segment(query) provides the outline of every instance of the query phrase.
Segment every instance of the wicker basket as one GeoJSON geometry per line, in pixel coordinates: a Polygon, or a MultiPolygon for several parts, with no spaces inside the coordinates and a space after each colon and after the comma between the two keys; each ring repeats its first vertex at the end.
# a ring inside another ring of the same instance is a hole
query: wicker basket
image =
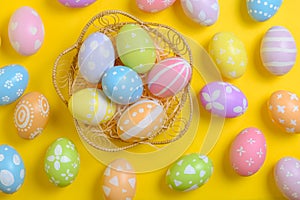
{"type": "MultiPolygon", "coordinates": [[[[182,35],[170,27],[162,24],[148,22],[144,22],[129,14],[122,11],[113,10],[109,10],[100,13],[93,17],[84,27],[76,43],[72,46],[61,53],[56,60],[53,69],[53,83],[56,91],[63,102],[67,105],[69,99],[75,91],[88,87],[97,87],[97,85],[92,85],[86,82],[79,73],[77,56],[82,43],[90,34],[98,31],[107,35],[114,42],[119,29],[124,25],[131,23],[138,24],[147,31],[152,38],[157,48],[157,61],[169,57],[181,57],[188,61],[192,67],[192,56],[190,48],[182,35]]],[[[184,89],[175,96],[167,98],[158,99],[145,90],[141,98],[154,99],[160,103],[164,108],[167,114],[167,118],[164,123],[163,127],[150,138],[136,143],[128,143],[121,140],[116,133],[116,127],[117,121],[121,114],[128,106],[119,106],[118,110],[111,120],[103,124],[96,126],[88,125],[74,119],[76,128],[81,137],[90,145],[99,150],[114,152],[134,147],[140,144],[147,144],[157,146],[162,146],[174,142],[183,136],[188,131],[192,116],[192,106],[190,89],[189,83],[184,89]]],[[[120,60],[116,58],[116,65],[120,64],[120,60]]]]}

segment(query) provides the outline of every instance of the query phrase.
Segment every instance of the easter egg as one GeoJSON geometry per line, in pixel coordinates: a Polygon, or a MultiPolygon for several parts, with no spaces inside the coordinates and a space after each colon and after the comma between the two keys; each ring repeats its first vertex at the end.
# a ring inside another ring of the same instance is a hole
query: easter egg
{"type": "Polygon", "coordinates": [[[127,66],[131,68],[135,71],[139,73],[146,73],[152,68],[155,63],[156,59],[156,50],[153,41],[151,37],[147,32],[147,31],[140,26],[135,24],[125,24],[119,31],[116,37],[116,46],[118,55],[125,66],[127,66]]]}
{"type": "Polygon", "coordinates": [[[159,12],[171,6],[176,1],[174,0],[157,0],[153,1],[145,0],[136,0],[136,3],[140,10],[141,9],[143,11],[153,13],[159,12]]]}
{"type": "Polygon", "coordinates": [[[279,189],[286,198],[292,200],[296,200],[300,198],[300,162],[298,159],[291,157],[282,157],[276,164],[274,170],[274,175],[276,184],[279,189]]]}
{"type": "Polygon", "coordinates": [[[116,105],[108,99],[102,91],[98,89],[94,88],[85,88],[74,93],[69,100],[68,104],[68,108],[74,118],[84,123],[94,125],[99,125],[97,124],[102,123],[106,122],[112,118],[116,111],[116,105]]]}
{"type": "Polygon", "coordinates": [[[16,10],[11,17],[8,26],[8,34],[10,42],[13,48],[20,54],[25,56],[29,56],[35,54],[40,48],[44,40],[45,31],[44,30],[44,26],[41,18],[37,12],[32,8],[27,6],[23,6],[16,10]]]}
{"type": "Polygon", "coordinates": [[[6,105],[11,103],[15,101],[20,98],[26,89],[28,84],[29,79],[29,75],[27,71],[23,66],[19,65],[7,65],[7,66],[0,68],[0,105],[6,105]]]}
{"type": "Polygon", "coordinates": [[[20,189],[24,182],[25,174],[25,170],[24,163],[19,153],[12,147],[8,145],[4,144],[1,144],[3,145],[0,145],[0,191],[7,194],[11,194],[16,192],[20,189]]]}
{"type": "Polygon", "coordinates": [[[39,92],[30,92],[23,96],[19,101],[15,108],[14,115],[14,124],[18,131],[19,136],[25,139],[33,139],[37,136],[40,135],[45,128],[49,120],[50,108],[47,98],[39,92]]]}
{"type": "Polygon", "coordinates": [[[299,106],[300,107],[299,97],[294,93],[284,90],[279,90],[272,93],[267,103],[268,111],[270,117],[273,123],[277,125],[282,130],[289,133],[300,133],[300,123],[298,123],[298,119],[300,118],[299,106]]]}
{"type": "Polygon", "coordinates": [[[161,97],[166,97],[173,96],[182,90],[189,82],[191,78],[192,70],[191,66],[187,61],[182,58],[178,57],[177,58],[169,58],[162,60],[155,65],[148,74],[147,81],[150,92],[156,96],[161,97]]]}
{"type": "Polygon", "coordinates": [[[130,142],[134,142],[146,139],[154,135],[161,129],[164,123],[166,116],[165,110],[160,104],[155,101],[151,100],[143,99],[128,107],[125,111],[120,117],[117,124],[117,131],[118,135],[123,141],[130,142]]]}
{"type": "Polygon", "coordinates": [[[143,92],[143,84],[142,80],[138,74],[130,68],[123,66],[116,66],[106,71],[102,79],[102,84],[103,90],[107,97],[113,101],[113,102],[124,105],[133,103],[139,100],[143,92]]]}
{"type": "Polygon", "coordinates": [[[262,62],[264,66],[271,74],[276,75],[283,75],[289,72],[294,65],[296,61],[297,53],[296,43],[291,33],[285,27],[279,26],[273,26],[267,31],[262,40],[261,44],[260,53],[262,62]]]}
{"type": "Polygon", "coordinates": [[[88,6],[96,1],[97,0],[57,0],[63,5],[69,7],[76,8],[80,8],[88,6]]]}
{"type": "Polygon", "coordinates": [[[251,17],[253,19],[256,21],[261,22],[265,21],[269,19],[275,15],[280,7],[283,1],[284,0],[246,0],[248,13],[251,17]]]}
{"type": "Polygon", "coordinates": [[[57,186],[62,187],[68,186],[74,181],[78,174],[80,166],[80,158],[74,143],[67,138],[59,138],[53,142],[48,148],[45,155],[44,164],[44,169],[48,177],[50,182],[57,186]]]}
{"type": "Polygon", "coordinates": [[[166,176],[166,182],[169,187],[174,190],[181,191],[185,191],[183,192],[194,190],[200,187],[206,183],[210,178],[213,172],[213,165],[211,160],[207,156],[195,153],[193,153],[181,157],[173,164],[171,166],[168,170],[166,176]]]}
{"type": "Polygon", "coordinates": [[[126,200],[133,199],[135,195],[136,191],[136,184],[137,182],[136,175],[133,168],[129,162],[127,160],[123,159],[117,159],[110,163],[106,168],[103,175],[102,180],[102,190],[104,195],[103,195],[105,200],[126,200]]]}
{"type": "Polygon", "coordinates": [[[237,117],[245,113],[248,107],[248,102],[246,97],[240,89],[233,85],[229,83],[216,81],[209,83],[203,87],[199,93],[199,98],[201,103],[205,109],[213,114],[217,115],[222,117],[231,118],[237,117]]]}
{"type": "Polygon", "coordinates": [[[82,75],[88,82],[96,84],[100,81],[105,71],[110,68],[114,66],[115,58],[115,54],[113,45],[110,39],[104,34],[99,32],[96,32],[90,35],[83,43],[80,48],[78,55],[78,60],[79,70],[82,75]]]}
{"type": "Polygon", "coordinates": [[[219,5],[218,0],[181,0],[181,3],[184,13],[190,18],[194,21],[204,26],[210,26],[214,24],[218,20],[219,14],[219,5]]]}
{"type": "Polygon", "coordinates": [[[238,174],[242,176],[250,176],[256,173],[262,166],[265,160],[266,156],[266,141],[264,136],[262,132],[257,128],[251,127],[252,128],[247,128],[241,131],[235,138],[231,145],[230,150],[230,162],[234,171],[238,174]]]}
{"type": "Polygon", "coordinates": [[[241,77],[245,72],[248,61],[247,54],[245,47],[243,43],[234,33],[228,32],[219,32],[213,36],[209,43],[209,53],[216,64],[221,73],[224,78],[231,79],[235,79],[241,77]]]}

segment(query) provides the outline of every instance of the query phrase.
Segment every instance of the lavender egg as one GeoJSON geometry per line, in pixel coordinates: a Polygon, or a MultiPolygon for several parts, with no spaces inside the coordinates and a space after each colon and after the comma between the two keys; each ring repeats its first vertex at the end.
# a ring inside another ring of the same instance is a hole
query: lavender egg
{"type": "Polygon", "coordinates": [[[97,0],[58,0],[59,2],[65,6],[73,8],[80,8],[88,6],[96,1],[97,0]]]}
{"type": "Polygon", "coordinates": [[[267,31],[262,40],[260,49],[261,59],[264,66],[271,74],[276,75],[283,75],[289,72],[294,65],[296,61],[297,53],[296,43],[291,33],[285,27],[279,26],[273,26],[267,31]]]}
{"type": "Polygon", "coordinates": [[[201,103],[205,109],[213,114],[223,117],[228,118],[233,118],[241,115],[246,112],[248,106],[248,102],[246,97],[240,89],[233,85],[229,83],[218,81],[209,83],[202,88],[199,94],[199,98],[201,103]]]}

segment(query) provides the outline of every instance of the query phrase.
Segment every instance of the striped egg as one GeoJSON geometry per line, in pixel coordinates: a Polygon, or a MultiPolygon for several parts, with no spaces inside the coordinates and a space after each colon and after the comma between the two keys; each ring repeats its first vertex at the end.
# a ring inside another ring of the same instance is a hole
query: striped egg
{"type": "Polygon", "coordinates": [[[119,136],[123,141],[130,142],[135,142],[143,140],[148,138],[152,136],[159,131],[162,127],[165,120],[166,114],[163,107],[155,101],[151,100],[144,99],[139,101],[127,108],[123,114],[119,118],[117,126],[118,127],[117,132],[119,136]]]}
{"type": "Polygon", "coordinates": [[[156,96],[164,98],[176,95],[179,92],[188,84],[191,78],[192,70],[191,66],[187,61],[182,58],[178,57],[169,58],[162,60],[155,65],[149,73],[147,78],[148,88],[151,93],[156,96]]]}
{"type": "Polygon", "coordinates": [[[273,26],[267,31],[262,40],[260,49],[261,59],[264,66],[271,74],[276,75],[283,75],[289,72],[294,65],[296,61],[297,52],[296,43],[291,33],[285,27],[279,26],[273,26]]]}

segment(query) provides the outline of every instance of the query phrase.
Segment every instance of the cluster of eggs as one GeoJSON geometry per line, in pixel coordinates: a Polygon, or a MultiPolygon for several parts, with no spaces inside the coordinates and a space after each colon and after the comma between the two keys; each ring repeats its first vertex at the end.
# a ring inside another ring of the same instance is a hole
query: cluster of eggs
{"type": "Polygon", "coordinates": [[[128,106],[117,121],[117,133],[120,139],[126,142],[134,142],[146,139],[150,137],[160,130],[166,118],[166,112],[163,106],[159,103],[159,99],[171,97],[179,93],[189,82],[191,77],[192,71],[190,64],[184,59],[180,57],[171,57],[162,59],[157,61],[157,51],[154,43],[149,33],[138,24],[126,24],[120,28],[115,38],[115,47],[113,44],[112,39],[103,33],[97,32],[91,34],[85,39],[80,48],[78,55],[79,74],[90,84],[101,84],[101,89],[94,87],[88,87],[77,91],[69,98],[68,107],[74,118],[84,123],[92,125],[98,125],[107,122],[112,119],[120,106],[128,106]],[[142,97],[143,92],[147,89],[155,98],[142,97]],[[123,65],[115,64],[115,60],[118,55],[123,65]]]}

